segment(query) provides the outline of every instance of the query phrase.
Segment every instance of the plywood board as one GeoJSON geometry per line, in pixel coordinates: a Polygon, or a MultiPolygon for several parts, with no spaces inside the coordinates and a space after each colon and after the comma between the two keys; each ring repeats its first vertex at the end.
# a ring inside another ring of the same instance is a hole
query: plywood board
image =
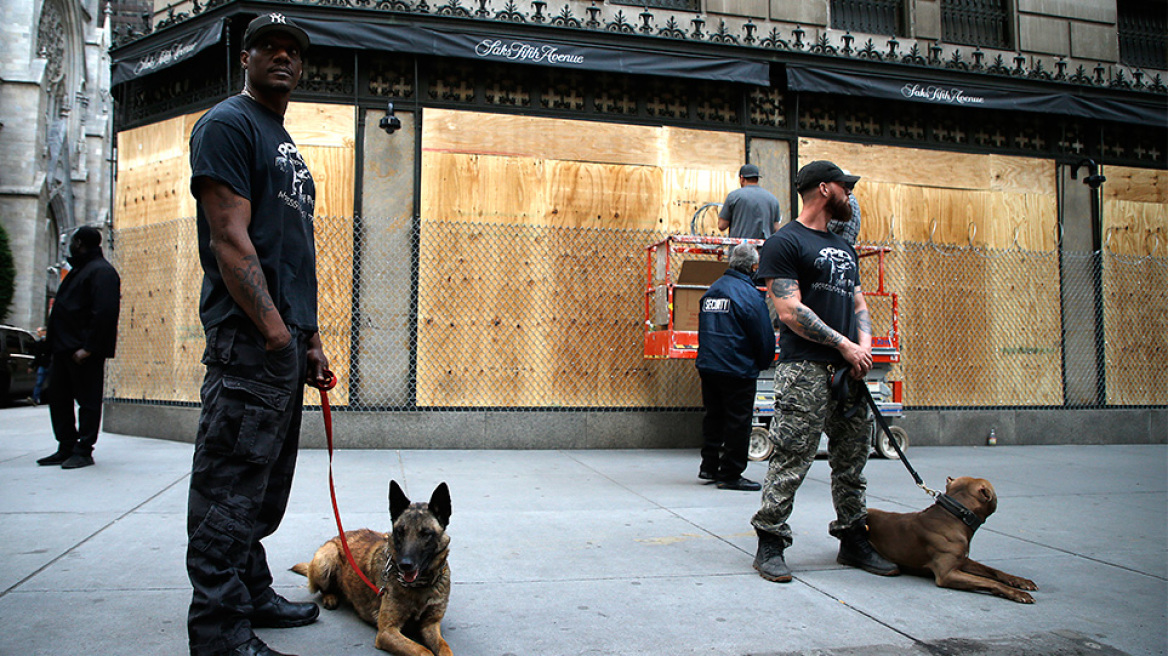
{"type": "Polygon", "coordinates": [[[288,105],[284,121],[285,126],[298,148],[311,147],[332,147],[353,151],[355,144],[355,129],[356,121],[353,106],[344,104],[324,104],[293,102],[288,105]]]}
{"type": "Polygon", "coordinates": [[[195,238],[193,220],[188,219],[117,231],[117,249],[112,255],[118,268],[123,271],[122,309],[119,315],[119,356],[111,361],[107,378],[110,394],[119,398],[189,402],[197,402],[204,368],[200,363],[203,347],[203,337],[197,314],[199,285],[201,274],[192,246],[195,238]],[[132,276],[125,275],[125,271],[134,271],[132,276]]]}
{"type": "Polygon", "coordinates": [[[813,160],[829,160],[867,181],[953,189],[989,189],[993,178],[992,160],[986,156],[974,156],[949,152],[801,138],[799,142],[798,158],[800,167],[813,160]]]}
{"type": "Polygon", "coordinates": [[[1103,279],[1106,385],[1107,403],[1115,405],[1162,405],[1168,397],[1168,378],[1163,367],[1168,358],[1168,265],[1163,258],[1131,258],[1105,252],[1103,263],[1103,279]]]}
{"type": "Polygon", "coordinates": [[[1107,179],[1101,188],[1105,199],[1164,204],[1168,203],[1168,171],[1114,166],[1106,166],[1103,171],[1107,179]]]}
{"type": "Polygon", "coordinates": [[[905,405],[973,407],[1012,405],[1057,405],[1062,403],[1060,316],[1057,254],[1013,251],[992,257],[966,249],[912,245],[898,248],[888,257],[889,287],[899,293],[902,364],[893,377],[904,382],[905,405]]]}
{"type": "Polygon", "coordinates": [[[688,233],[693,213],[707,202],[720,202],[736,183],[727,173],[697,169],[621,166],[583,162],[427,152],[423,176],[423,217],[433,220],[487,222],[513,222],[535,225],[629,229],[654,229],[688,233]]]}
{"type": "MultiPolygon", "coordinates": [[[[418,344],[418,403],[431,406],[520,407],[559,405],[676,407],[701,402],[692,396],[696,386],[677,394],[674,374],[666,386],[654,375],[678,363],[645,364],[642,353],[644,247],[655,239],[646,230],[688,231],[693,211],[707,202],[720,202],[737,183],[736,174],[745,154],[742,135],[687,130],[433,110],[426,110],[423,137],[418,344]]],[[[692,367],[681,369],[693,384],[692,367]]]]}
{"type": "Polygon", "coordinates": [[[664,127],[640,126],[562,119],[536,118],[517,115],[470,112],[427,108],[424,113],[423,130],[423,150],[429,152],[444,152],[610,164],[713,169],[734,174],[744,161],[744,138],[740,134],[664,127]]]}
{"type": "Polygon", "coordinates": [[[862,177],[854,190],[863,214],[860,241],[886,242],[892,240],[1001,249],[1052,250],[1057,247],[1057,197],[1055,193],[1055,167],[1052,161],[1039,159],[940,152],[801,139],[800,165],[815,159],[829,159],[862,177]]]}
{"type": "Polygon", "coordinates": [[[678,375],[693,383],[692,363],[645,363],[642,352],[644,244],[619,231],[486,224],[470,225],[441,222],[423,223],[419,289],[418,360],[418,403],[422,406],[491,407],[671,407],[701,403],[696,386],[678,385],[678,375]],[[667,382],[657,379],[668,370],[667,382]]]}
{"type": "Polygon", "coordinates": [[[1110,199],[1105,199],[1103,203],[1104,249],[1114,253],[1129,256],[1153,256],[1161,258],[1168,257],[1168,203],[1159,203],[1110,199]]]}

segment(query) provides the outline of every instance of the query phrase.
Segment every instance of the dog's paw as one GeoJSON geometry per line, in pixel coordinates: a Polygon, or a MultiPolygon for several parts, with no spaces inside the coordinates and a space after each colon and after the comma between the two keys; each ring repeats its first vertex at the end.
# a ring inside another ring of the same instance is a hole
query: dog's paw
{"type": "Polygon", "coordinates": [[[335,610],[339,605],[339,599],[338,595],[326,594],[322,596],[321,602],[324,608],[328,610],[335,610]]]}
{"type": "Polygon", "coordinates": [[[1031,580],[1019,577],[1011,577],[1006,583],[1012,587],[1020,590],[1037,591],[1038,589],[1037,585],[1031,580]]]}
{"type": "Polygon", "coordinates": [[[1035,599],[1030,594],[1017,590],[1011,590],[1009,594],[1004,596],[1009,599],[1018,603],[1029,604],[1035,604],[1035,599]]]}

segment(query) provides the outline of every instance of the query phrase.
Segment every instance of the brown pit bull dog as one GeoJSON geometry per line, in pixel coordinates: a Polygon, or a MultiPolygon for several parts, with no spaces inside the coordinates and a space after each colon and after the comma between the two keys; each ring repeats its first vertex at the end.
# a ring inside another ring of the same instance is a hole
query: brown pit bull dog
{"type": "Polygon", "coordinates": [[[937,504],[916,513],[894,513],[868,508],[869,540],[878,553],[898,565],[903,572],[934,577],[937,586],[956,589],[985,591],[1020,603],[1034,603],[1034,598],[1026,592],[1039,589],[1033,581],[1005,573],[969,559],[970,542],[977,527],[996,510],[997,496],[991,484],[985,479],[962,477],[947,479],[946,494],[949,500],[939,497],[937,504]],[[950,499],[960,505],[951,505],[950,499]]]}

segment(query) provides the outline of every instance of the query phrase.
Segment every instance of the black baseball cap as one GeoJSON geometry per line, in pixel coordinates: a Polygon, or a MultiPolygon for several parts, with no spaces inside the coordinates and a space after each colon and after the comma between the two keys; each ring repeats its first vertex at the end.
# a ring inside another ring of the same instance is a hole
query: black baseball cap
{"type": "Polygon", "coordinates": [[[250,49],[259,38],[266,34],[274,32],[281,32],[291,37],[298,43],[301,53],[306,52],[310,44],[307,33],[290,18],[280,12],[272,12],[258,16],[250,22],[245,32],[243,40],[243,49],[250,49]]]}
{"type": "Polygon", "coordinates": [[[860,180],[860,176],[851,175],[830,161],[822,160],[816,160],[802,167],[798,172],[795,179],[796,190],[800,193],[821,183],[832,182],[837,182],[850,189],[860,180]]]}
{"type": "Polygon", "coordinates": [[[758,166],[754,164],[744,164],[739,171],[739,177],[746,178],[760,178],[761,174],[758,166]]]}

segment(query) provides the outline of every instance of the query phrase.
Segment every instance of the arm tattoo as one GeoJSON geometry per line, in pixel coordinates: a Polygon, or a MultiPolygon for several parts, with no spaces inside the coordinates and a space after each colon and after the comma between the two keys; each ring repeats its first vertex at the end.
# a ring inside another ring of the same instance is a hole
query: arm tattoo
{"type": "Polygon", "coordinates": [[[233,195],[220,195],[215,198],[216,205],[216,209],[222,212],[229,211],[241,205],[241,201],[240,197],[233,195]]]}
{"type": "Polygon", "coordinates": [[[275,311],[275,306],[268,289],[258,257],[254,255],[244,256],[240,265],[233,268],[231,272],[238,286],[254,313],[255,318],[262,320],[270,312],[275,311]]]}
{"type": "Polygon", "coordinates": [[[870,314],[868,310],[864,309],[856,313],[856,317],[857,319],[859,332],[871,335],[872,333],[870,314]]]}
{"type": "Polygon", "coordinates": [[[811,341],[825,345],[834,347],[843,341],[843,336],[825,323],[809,308],[804,305],[800,305],[796,310],[796,321],[803,336],[811,341]]]}
{"type": "Polygon", "coordinates": [[[770,289],[771,296],[777,299],[782,299],[791,298],[794,293],[798,291],[798,281],[787,279],[772,279],[770,289]]]}

